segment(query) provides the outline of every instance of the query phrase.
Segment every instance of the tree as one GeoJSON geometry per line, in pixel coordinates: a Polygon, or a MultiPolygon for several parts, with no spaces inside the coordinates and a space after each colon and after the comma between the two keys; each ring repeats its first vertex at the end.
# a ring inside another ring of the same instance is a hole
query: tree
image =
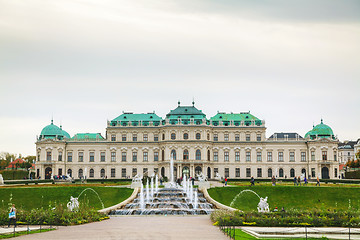
{"type": "Polygon", "coordinates": [[[30,155],[26,157],[25,156],[24,160],[30,163],[34,163],[32,162],[36,160],[36,156],[32,156],[30,155]]]}
{"type": "Polygon", "coordinates": [[[12,161],[10,160],[14,160],[16,159],[16,155],[15,154],[11,154],[7,152],[1,152],[0,155],[0,168],[1,170],[6,168],[9,164],[12,161]]]}
{"type": "Polygon", "coordinates": [[[360,160],[360,148],[355,155],[356,158],[359,162],[360,160]]]}

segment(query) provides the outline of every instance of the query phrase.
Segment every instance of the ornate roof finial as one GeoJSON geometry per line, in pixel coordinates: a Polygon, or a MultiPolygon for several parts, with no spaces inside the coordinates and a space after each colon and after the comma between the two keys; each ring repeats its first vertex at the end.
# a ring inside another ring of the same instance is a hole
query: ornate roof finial
{"type": "Polygon", "coordinates": [[[194,106],[195,102],[194,103],[194,98],[193,96],[192,106],[194,106]]]}
{"type": "Polygon", "coordinates": [[[323,124],[323,119],[321,117],[321,124],[323,124]]]}
{"type": "Polygon", "coordinates": [[[180,107],[180,99],[178,102],[178,106],[180,107]]]}

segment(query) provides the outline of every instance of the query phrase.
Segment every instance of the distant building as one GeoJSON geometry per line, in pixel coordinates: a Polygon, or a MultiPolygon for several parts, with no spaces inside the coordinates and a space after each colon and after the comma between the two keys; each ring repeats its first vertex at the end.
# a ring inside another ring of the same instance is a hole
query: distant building
{"type": "Polygon", "coordinates": [[[186,175],[194,177],[201,172],[210,179],[214,178],[218,173],[221,177],[234,178],[249,178],[270,179],[273,175],[280,179],[293,178],[302,174],[312,178],[338,178],[339,173],[338,152],[338,142],[331,128],[322,121],[306,134],[304,138],[297,133],[275,133],[266,139],[266,132],[265,121],[257,118],[249,112],[231,113],[218,112],[215,116],[207,118],[205,114],[194,106],[181,106],[179,101],[178,107],[168,113],[164,119],[153,113],[136,114],[132,113],[124,113],[108,122],[105,137],[98,133],[77,133],[72,137],[60,127],[54,126],[53,121],[41,131],[36,143],[36,175],[42,178],[51,178],[51,175],[70,175],[75,178],[130,178],[136,175],[150,175],[156,172],[162,176],[170,176],[170,158],[174,158],[174,177],[180,177],[186,175]]]}
{"type": "Polygon", "coordinates": [[[22,164],[26,162],[26,161],[20,158],[19,158],[9,163],[9,165],[4,169],[7,170],[35,170],[35,164],[32,164],[32,167],[29,169],[27,169],[20,167],[20,164],[22,164]]]}
{"type": "Polygon", "coordinates": [[[339,160],[339,164],[345,164],[349,161],[351,161],[355,159],[355,155],[354,146],[355,146],[357,142],[355,141],[344,141],[343,143],[339,142],[338,147],[339,160]]]}

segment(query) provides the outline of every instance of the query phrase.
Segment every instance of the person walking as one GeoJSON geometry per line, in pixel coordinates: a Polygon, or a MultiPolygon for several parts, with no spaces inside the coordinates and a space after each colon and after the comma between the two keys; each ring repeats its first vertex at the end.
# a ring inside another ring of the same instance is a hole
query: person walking
{"type": "Polygon", "coordinates": [[[305,175],[304,180],[304,185],[307,186],[307,179],[305,175]]]}
{"type": "Polygon", "coordinates": [[[272,178],[272,186],[275,186],[276,184],[276,179],[274,175],[272,178]]]}
{"type": "Polygon", "coordinates": [[[320,182],[319,177],[317,177],[317,181],[316,186],[320,186],[320,182]]]}
{"type": "Polygon", "coordinates": [[[9,217],[8,228],[10,227],[11,222],[13,222],[14,226],[15,229],[16,227],[16,211],[15,204],[12,204],[12,206],[9,213],[9,217]]]}
{"type": "Polygon", "coordinates": [[[298,177],[298,181],[297,179],[298,185],[302,186],[301,185],[301,179],[299,175],[298,177]]]}
{"type": "Polygon", "coordinates": [[[294,186],[297,185],[297,180],[296,175],[293,180],[294,184],[294,186]]]}
{"type": "Polygon", "coordinates": [[[228,181],[227,177],[225,177],[225,186],[227,186],[227,181],[228,181]]]}
{"type": "Polygon", "coordinates": [[[253,176],[252,176],[250,181],[251,185],[252,186],[256,185],[254,184],[255,182],[255,180],[253,176]]]}

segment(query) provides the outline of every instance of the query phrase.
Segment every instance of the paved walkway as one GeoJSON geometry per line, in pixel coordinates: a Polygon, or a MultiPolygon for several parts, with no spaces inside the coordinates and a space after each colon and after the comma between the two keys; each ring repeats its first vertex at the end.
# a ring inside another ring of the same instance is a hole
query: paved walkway
{"type": "Polygon", "coordinates": [[[57,230],[43,233],[17,237],[16,240],[50,240],[63,240],[80,239],[93,240],[98,239],[104,240],[109,239],[113,240],[122,239],[130,240],[139,239],[150,240],[154,239],[159,240],[178,240],[190,239],[225,240],[229,240],[217,227],[213,226],[208,216],[124,216],[122,217],[113,217],[105,221],[75,226],[61,227],[57,230]]]}

